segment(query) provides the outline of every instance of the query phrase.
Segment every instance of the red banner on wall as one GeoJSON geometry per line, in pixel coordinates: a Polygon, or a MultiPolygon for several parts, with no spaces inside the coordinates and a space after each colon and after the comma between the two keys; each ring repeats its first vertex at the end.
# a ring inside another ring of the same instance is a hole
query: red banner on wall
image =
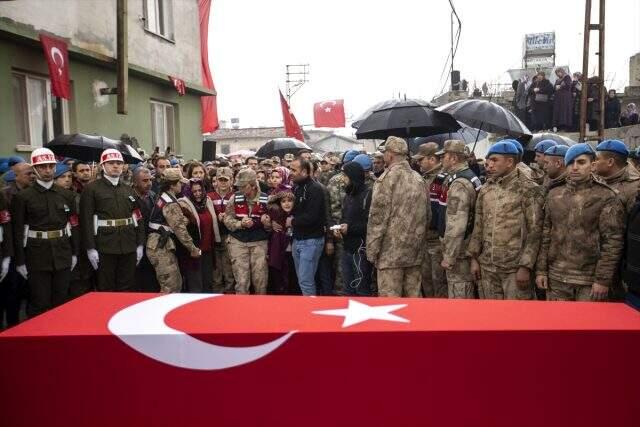
{"type": "MultiPolygon", "coordinates": [[[[200,39],[201,53],[201,67],[203,86],[214,91],[215,89],[209,65],[208,50],[209,16],[210,16],[211,0],[199,0],[200,39]]],[[[218,129],[219,125],[218,121],[217,104],[216,96],[203,96],[201,99],[202,121],[201,127],[203,133],[209,132],[213,132],[218,129]]]]}
{"type": "Polygon", "coordinates": [[[51,86],[53,95],[67,100],[71,99],[71,94],[69,78],[69,69],[68,50],[66,42],[63,40],[42,34],[39,37],[43,47],[48,66],[51,82],[51,86]]]}

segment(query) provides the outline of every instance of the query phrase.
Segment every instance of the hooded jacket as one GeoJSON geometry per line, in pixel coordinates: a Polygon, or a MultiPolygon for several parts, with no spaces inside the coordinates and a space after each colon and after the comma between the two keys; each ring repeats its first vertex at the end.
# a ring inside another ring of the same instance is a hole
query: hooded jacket
{"type": "Polygon", "coordinates": [[[350,182],[346,187],[346,195],[343,202],[341,223],[348,225],[347,233],[343,238],[344,249],[351,253],[357,252],[360,247],[365,247],[366,243],[367,226],[368,218],[371,202],[371,189],[366,185],[364,171],[360,164],[353,162],[348,164],[344,168],[344,173],[348,177],[350,182]]]}

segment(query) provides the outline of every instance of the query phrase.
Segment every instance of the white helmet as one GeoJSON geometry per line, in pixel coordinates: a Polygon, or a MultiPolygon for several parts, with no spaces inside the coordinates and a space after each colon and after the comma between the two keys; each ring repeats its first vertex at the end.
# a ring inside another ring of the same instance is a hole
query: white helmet
{"type": "Polygon", "coordinates": [[[124,162],[124,160],[121,152],[115,149],[108,149],[104,150],[100,157],[100,165],[101,165],[106,162],[111,161],[119,161],[124,162]]]}
{"type": "Polygon", "coordinates": [[[56,164],[56,159],[54,153],[50,149],[46,148],[38,148],[33,150],[30,158],[32,166],[44,164],[56,164]]]}

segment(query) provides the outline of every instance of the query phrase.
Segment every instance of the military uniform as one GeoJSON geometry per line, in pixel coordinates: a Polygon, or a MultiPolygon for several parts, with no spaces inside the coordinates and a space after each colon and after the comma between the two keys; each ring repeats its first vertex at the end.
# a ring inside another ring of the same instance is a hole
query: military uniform
{"type": "MultiPolygon", "coordinates": [[[[423,247],[428,225],[431,218],[431,211],[428,207],[426,183],[419,174],[413,171],[405,159],[390,165],[374,184],[367,230],[367,240],[366,244],[367,258],[378,270],[378,296],[396,296],[419,297],[421,293],[421,267],[424,254],[423,247]]],[[[399,155],[406,154],[407,146],[403,139],[389,136],[383,148],[399,155]]]]}
{"type": "MultiPolygon", "coordinates": [[[[227,238],[229,231],[223,222],[219,222],[219,227],[221,236],[221,240],[220,244],[216,245],[214,249],[215,261],[215,268],[213,274],[213,291],[217,293],[233,293],[235,289],[235,282],[227,245],[227,238]]],[[[230,198],[235,194],[231,191],[224,195],[220,195],[216,190],[208,194],[212,201],[216,215],[226,212],[226,207],[230,198]]]]}
{"type": "Polygon", "coordinates": [[[481,278],[479,292],[481,298],[492,299],[533,299],[533,285],[522,289],[517,286],[516,273],[519,267],[524,267],[530,270],[534,268],[542,234],[543,210],[543,197],[541,187],[525,176],[518,167],[507,175],[496,178],[489,178],[480,191],[476,203],[475,224],[467,252],[481,264],[481,278]]]}
{"type": "Polygon", "coordinates": [[[103,177],[86,186],[80,198],[80,215],[84,245],[88,251],[92,249],[96,249],[100,257],[97,272],[97,290],[102,291],[130,291],[134,289],[137,246],[144,246],[145,234],[144,226],[137,223],[142,216],[137,209],[135,195],[132,188],[126,185],[120,179],[117,185],[113,185],[107,178],[103,177]]]}
{"type": "Polygon", "coordinates": [[[439,231],[442,243],[442,259],[452,267],[446,271],[448,294],[448,298],[475,298],[474,280],[470,271],[470,259],[466,251],[473,226],[474,211],[477,193],[481,186],[480,179],[469,169],[469,165],[465,162],[455,166],[448,171],[448,175],[445,181],[444,202],[440,204],[441,208],[439,215],[440,226],[439,231]]]}
{"type": "MultiPolygon", "coordinates": [[[[142,292],[158,292],[160,288],[154,268],[150,261],[146,252],[146,242],[145,245],[145,252],[136,269],[135,275],[136,285],[136,290],[142,292]]],[[[140,195],[134,189],[136,205],[141,214],[140,222],[145,230],[145,235],[148,239],[150,229],[148,225],[157,197],[153,191],[149,191],[146,195],[140,195]]]]}
{"type": "MultiPolygon", "coordinates": [[[[80,246],[78,249],[78,258],[76,267],[71,271],[71,280],[69,288],[69,294],[70,298],[75,298],[85,294],[93,290],[94,284],[94,272],[89,261],[86,252],[86,248],[82,247],[82,242],[80,239],[80,246]]],[[[73,188],[76,211],[79,212],[80,194],[84,187],[71,187],[73,188]]]]}
{"type": "Polygon", "coordinates": [[[230,234],[227,238],[227,244],[235,281],[235,290],[237,294],[248,294],[252,283],[256,294],[266,294],[268,277],[267,251],[268,247],[268,234],[261,222],[260,217],[268,212],[267,206],[268,196],[264,193],[258,192],[253,200],[249,200],[243,193],[237,191],[227,204],[224,224],[230,230],[230,234]],[[241,220],[248,217],[253,221],[253,227],[246,229],[241,226],[241,220]]]}
{"type": "Polygon", "coordinates": [[[569,179],[565,185],[552,188],[547,196],[542,241],[536,267],[536,276],[544,276],[548,278],[547,300],[564,300],[591,301],[591,285],[596,282],[604,286],[611,286],[621,258],[624,244],[625,216],[624,207],[613,190],[593,177],[583,182],[574,182],[569,179]]]}
{"type": "Polygon", "coordinates": [[[12,203],[12,211],[15,240],[15,262],[17,266],[27,265],[29,293],[27,315],[32,317],[68,301],[69,285],[71,276],[72,256],[76,255],[79,247],[78,218],[73,193],[54,184],[48,189],[37,180],[32,186],[21,191],[14,196],[12,203]]]}
{"type": "Polygon", "coordinates": [[[636,202],[636,199],[640,183],[640,176],[628,166],[624,166],[621,170],[609,177],[600,177],[604,182],[617,193],[625,208],[626,213],[629,214],[636,202]]]}
{"type": "Polygon", "coordinates": [[[198,251],[187,229],[188,220],[184,215],[182,209],[175,196],[165,191],[156,201],[149,220],[149,234],[146,245],[148,259],[155,270],[157,279],[162,293],[174,293],[182,291],[182,278],[175,253],[176,245],[180,244],[190,253],[198,251]]]}
{"type": "Polygon", "coordinates": [[[421,280],[423,295],[427,297],[446,298],[448,294],[446,275],[445,270],[441,267],[442,257],[442,245],[439,238],[438,229],[438,215],[446,174],[442,172],[442,166],[439,166],[434,169],[424,174],[423,177],[426,182],[429,194],[430,207],[432,216],[427,232],[426,241],[424,247],[424,257],[422,265],[422,280],[421,280]]]}
{"type": "MultiPolygon", "coordinates": [[[[327,190],[329,195],[330,215],[329,225],[336,225],[340,223],[343,202],[346,194],[346,184],[344,172],[339,172],[329,179],[327,186],[327,190]]],[[[339,293],[343,290],[342,270],[341,263],[338,261],[342,258],[343,248],[343,244],[341,240],[335,240],[334,246],[335,291],[339,293]]]]}

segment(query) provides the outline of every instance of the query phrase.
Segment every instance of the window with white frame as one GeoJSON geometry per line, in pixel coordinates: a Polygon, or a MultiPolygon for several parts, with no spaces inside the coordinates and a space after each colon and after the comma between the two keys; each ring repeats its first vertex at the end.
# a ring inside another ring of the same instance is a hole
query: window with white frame
{"type": "Polygon", "coordinates": [[[144,8],[145,28],[149,31],[168,39],[174,40],[173,2],[173,0],[143,0],[144,8]]]}
{"type": "Polygon", "coordinates": [[[165,152],[167,147],[171,147],[174,152],[176,150],[175,141],[175,110],[173,105],[157,101],[151,101],[152,144],[154,148],[158,146],[161,152],[165,152]]]}
{"type": "Polygon", "coordinates": [[[51,84],[48,78],[17,71],[13,71],[12,76],[12,84],[13,100],[16,125],[17,145],[22,145],[34,147],[41,147],[56,136],[68,132],[68,105],[66,100],[51,95],[51,84]]]}

